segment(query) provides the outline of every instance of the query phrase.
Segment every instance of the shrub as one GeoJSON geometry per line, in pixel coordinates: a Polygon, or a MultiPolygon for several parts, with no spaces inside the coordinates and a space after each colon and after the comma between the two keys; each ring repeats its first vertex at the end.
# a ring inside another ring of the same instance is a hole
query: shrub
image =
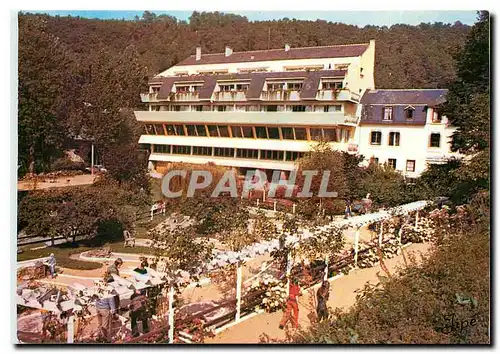
{"type": "Polygon", "coordinates": [[[69,158],[65,156],[55,160],[51,165],[51,171],[66,171],[81,170],[79,171],[85,170],[85,163],[83,162],[75,162],[69,159],[69,158]]]}

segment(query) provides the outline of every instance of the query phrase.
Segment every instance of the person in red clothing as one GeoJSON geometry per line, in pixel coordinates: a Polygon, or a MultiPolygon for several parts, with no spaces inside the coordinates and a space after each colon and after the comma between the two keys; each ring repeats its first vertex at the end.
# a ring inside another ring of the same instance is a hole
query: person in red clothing
{"type": "Polygon", "coordinates": [[[295,278],[290,282],[289,293],[289,297],[288,297],[284,313],[279,325],[279,329],[283,329],[288,322],[291,321],[294,328],[298,328],[298,320],[299,310],[298,306],[297,297],[302,295],[300,287],[298,284],[298,280],[295,278]]]}

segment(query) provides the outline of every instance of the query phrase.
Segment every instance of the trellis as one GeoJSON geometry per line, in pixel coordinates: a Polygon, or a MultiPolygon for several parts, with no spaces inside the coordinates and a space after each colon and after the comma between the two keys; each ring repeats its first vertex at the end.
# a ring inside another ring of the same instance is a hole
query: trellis
{"type": "MultiPolygon", "coordinates": [[[[360,229],[367,224],[380,223],[380,228],[378,244],[382,246],[383,228],[383,222],[397,216],[409,214],[415,211],[415,225],[418,226],[419,216],[418,212],[432,203],[428,201],[418,201],[389,209],[331,222],[314,230],[304,230],[303,237],[287,234],[283,245],[290,248],[297,247],[299,243],[311,237],[317,232],[322,232],[337,228],[355,229],[354,256],[354,267],[358,266],[360,229]]],[[[197,270],[199,275],[232,264],[236,265],[237,278],[236,287],[236,298],[224,304],[234,303],[236,307],[233,324],[240,322],[242,318],[241,304],[242,300],[241,290],[242,286],[242,267],[245,262],[261,255],[280,249],[280,243],[278,239],[253,244],[244,248],[238,252],[232,251],[220,252],[209,262],[197,270]]],[[[125,299],[129,299],[135,290],[163,284],[170,284],[168,294],[169,303],[168,324],[162,331],[168,330],[168,337],[169,343],[173,343],[174,337],[174,330],[175,308],[173,307],[174,289],[173,283],[183,282],[182,275],[175,279],[168,278],[166,274],[148,268],[148,275],[135,274],[131,277],[126,279],[113,275],[115,282],[109,283],[114,293],[125,299]]],[[[83,292],[83,295],[64,302],[54,302],[49,299],[41,302],[37,299],[31,299],[27,301],[25,296],[17,295],[17,303],[24,306],[48,310],[57,313],[67,312],[71,313],[68,319],[67,326],[68,336],[67,343],[74,343],[74,317],[72,311],[81,309],[83,305],[89,305],[91,296],[99,293],[98,286],[91,288],[83,288],[76,286],[68,286],[68,288],[83,292]]],[[[223,306],[219,305],[189,318],[192,320],[223,306]]],[[[149,336],[159,333],[159,329],[137,338],[129,342],[136,342],[149,336]]],[[[292,263],[289,252],[288,257],[286,275],[290,278],[292,263]]],[[[325,272],[323,279],[328,279],[328,259],[326,259],[325,272]]],[[[401,229],[398,236],[398,242],[401,247],[401,229]]]]}

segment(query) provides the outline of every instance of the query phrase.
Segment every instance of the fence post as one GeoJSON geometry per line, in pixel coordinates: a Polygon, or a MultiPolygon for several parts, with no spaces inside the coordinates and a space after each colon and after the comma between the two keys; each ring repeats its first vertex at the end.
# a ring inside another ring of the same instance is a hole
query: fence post
{"type": "Polygon", "coordinates": [[[169,303],[168,328],[168,333],[169,343],[173,345],[174,339],[174,308],[173,304],[174,300],[174,288],[171,284],[168,295],[169,299],[169,303]]]}
{"type": "Polygon", "coordinates": [[[67,343],[74,343],[74,316],[73,314],[68,317],[67,326],[67,343]]]}
{"type": "Polygon", "coordinates": [[[292,207],[292,211],[294,215],[296,212],[296,204],[294,203],[292,207]]]}
{"type": "Polygon", "coordinates": [[[418,227],[419,217],[419,212],[417,209],[415,219],[415,229],[419,228],[418,227]]]}
{"type": "Polygon", "coordinates": [[[292,267],[291,253],[292,252],[288,251],[287,255],[287,259],[286,276],[287,281],[286,286],[286,290],[287,298],[289,295],[290,281],[291,269],[292,267]]]}
{"type": "Polygon", "coordinates": [[[328,256],[325,257],[325,262],[324,281],[327,281],[328,277],[328,256]]]}
{"type": "Polygon", "coordinates": [[[404,223],[403,226],[402,224],[398,232],[398,242],[400,249],[402,245],[402,235],[403,227],[404,223]]]}
{"type": "Polygon", "coordinates": [[[275,200],[273,206],[274,212],[276,212],[276,209],[277,203],[275,200]]]}
{"type": "Polygon", "coordinates": [[[354,251],[355,249],[354,260],[354,265],[357,269],[358,253],[359,240],[360,234],[360,227],[357,227],[355,235],[355,244],[354,251]]]}
{"type": "Polygon", "coordinates": [[[152,207],[151,209],[150,216],[150,220],[153,220],[154,215],[154,211],[152,207]]]}
{"type": "Polygon", "coordinates": [[[236,293],[236,312],[235,321],[238,322],[240,321],[241,313],[241,298],[242,278],[242,262],[238,262],[237,269],[236,293]]]}
{"type": "Polygon", "coordinates": [[[379,239],[379,247],[383,246],[382,245],[383,237],[383,222],[384,221],[380,222],[380,226],[379,239]]]}
{"type": "Polygon", "coordinates": [[[259,208],[259,198],[257,198],[256,203],[257,208],[259,208]]]}

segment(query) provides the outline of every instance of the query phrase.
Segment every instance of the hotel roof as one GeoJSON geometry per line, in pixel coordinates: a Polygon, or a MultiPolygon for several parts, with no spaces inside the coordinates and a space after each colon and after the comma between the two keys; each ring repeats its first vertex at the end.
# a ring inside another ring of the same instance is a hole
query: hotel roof
{"type": "Polygon", "coordinates": [[[379,90],[367,90],[361,100],[361,104],[366,105],[375,104],[390,105],[410,105],[414,104],[419,105],[434,106],[444,101],[447,91],[446,89],[383,89],[379,90]]]}
{"type": "Polygon", "coordinates": [[[320,46],[314,47],[290,48],[287,52],[284,48],[276,49],[240,52],[234,52],[227,57],[225,53],[205,54],[201,54],[201,59],[197,61],[194,54],[177,64],[177,66],[214,64],[229,63],[254,62],[280,60],[306,59],[327,58],[357,57],[364,53],[370,44],[349,44],[347,45],[320,46]]]}

